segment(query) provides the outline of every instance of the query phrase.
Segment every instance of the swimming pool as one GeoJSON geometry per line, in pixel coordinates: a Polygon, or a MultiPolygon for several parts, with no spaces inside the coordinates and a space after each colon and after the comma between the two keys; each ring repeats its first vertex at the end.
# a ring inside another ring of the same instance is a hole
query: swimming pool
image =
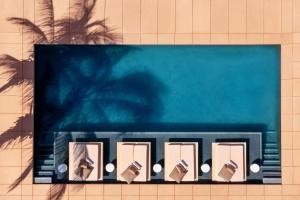
{"type": "Polygon", "coordinates": [[[180,131],[189,132],[238,131],[245,132],[257,131],[263,133],[264,148],[270,144],[275,144],[279,155],[280,133],[280,46],[276,45],[199,45],[181,45],[177,46],[169,45],[92,45],[35,45],[35,142],[39,141],[39,136],[43,133],[49,133],[49,137],[43,137],[51,141],[51,132],[68,131],[160,131],[176,132],[180,131]]]}

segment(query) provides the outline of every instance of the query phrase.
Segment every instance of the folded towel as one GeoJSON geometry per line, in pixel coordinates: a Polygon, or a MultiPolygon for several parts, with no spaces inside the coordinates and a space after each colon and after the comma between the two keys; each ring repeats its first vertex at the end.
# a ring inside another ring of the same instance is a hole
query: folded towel
{"type": "Polygon", "coordinates": [[[236,163],[230,160],[230,162],[226,164],[224,164],[224,165],[220,171],[218,175],[227,181],[230,181],[234,174],[235,174],[236,170],[238,167],[236,163]]]}
{"type": "Polygon", "coordinates": [[[133,163],[124,170],[125,171],[121,173],[121,175],[125,180],[129,185],[140,173],[139,172],[140,169],[141,171],[142,165],[140,164],[136,161],[133,162],[133,163]]]}
{"type": "Polygon", "coordinates": [[[169,177],[176,181],[178,183],[180,183],[188,171],[186,162],[183,160],[178,164],[176,165],[170,174],[169,177]]]}
{"type": "Polygon", "coordinates": [[[89,160],[85,159],[81,159],[79,163],[78,167],[75,171],[75,174],[79,176],[82,180],[86,180],[89,176],[93,170],[95,168],[91,165],[90,158],[89,160]]]}

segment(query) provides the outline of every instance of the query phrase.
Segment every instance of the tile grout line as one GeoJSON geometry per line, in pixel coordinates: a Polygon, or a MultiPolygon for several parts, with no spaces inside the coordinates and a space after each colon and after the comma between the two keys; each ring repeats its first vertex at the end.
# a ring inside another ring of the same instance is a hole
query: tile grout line
{"type": "MultiPolygon", "coordinates": [[[[283,23],[283,19],[282,21],[283,17],[282,18],[283,14],[282,9],[283,2],[284,0],[279,1],[281,2],[281,29],[279,30],[281,30],[280,34],[284,33],[283,32],[283,24],[282,26],[283,23]]],[[[282,44],[282,41],[281,42],[282,44]]]]}
{"type": "MultiPolygon", "coordinates": [[[[283,28],[282,13],[282,7],[283,3],[282,5],[283,0],[281,0],[281,35],[283,32],[283,28]]],[[[282,176],[283,174],[282,157],[283,156],[281,153],[281,178],[283,178],[282,176]]],[[[291,154],[292,160],[292,167],[293,165],[293,138],[293,132],[292,134],[292,156],[291,154]]],[[[283,137],[287,137],[287,136],[282,134],[283,131],[281,131],[281,132],[280,136],[281,142],[283,137]]],[[[292,114],[293,112],[293,94],[292,95],[292,114]]],[[[281,187],[281,195],[283,195],[283,187],[281,187]]],[[[293,59],[293,45],[292,47],[292,61],[293,59]]],[[[282,46],[282,39],[281,41],[281,48],[282,46]]],[[[283,66],[281,66],[281,71],[283,68],[283,66]]],[[[283,149],[282,146],[282,142],[281,145],[281,149],[283,149]]],[[[282,79],[282,74],[281,76],[281,81],[282,79]]],[[[292,123],[292,128],[293,126],[293,121],[292,123]]],[[[283,98],[281,97],[280,97],[281,99],[283,98]]],[[[292,14],[293,16],[293,11],[292,14]]],[[[293,88],[292,91],[293,92],[293,88]]],[[[282,113],[281,114],[282,116],[282,113]]],[[[293,167],[292,168],[293,170],[293,167]]]]}
{"type": "MultiPolygon", "coordinates": [[[[292,68],[292,98],[292,129],[293,133],[292,134],[292,167],[293,165],[292,169],[293,177],[292,183],[294,184],[294,176],[295,172],[294,167],[294,140],[293,142],[294,136],[294,105],[293,107],[294,99],[294,82],[293,69],[293,65],[292,68]]],[[[295,2],[296,1],[292,0],[292,18],[292,31],[294,34],[294,6],[295,2]]],[[[292,51],[292,64],[294,64],[294,42],[293,33],[292,35],[292,48],[291,53],[292,51]]]]}
{"type": "Polygon", "coordinates": [[[212,30],[212,25],[211,21],[212,23],[211,17],[212,19],[212,5],[211,1],[213,0],[210,0],[209,4],[210,2],[210,31],[209,36],[210,34],[210,39],[209,43],[211,44],[212,30]]]}
{"type": "Polygon", "coordinates": [[[248,39],[247,34],[248,36],[247,32],[248,28],[248,11],[247,13],[248,9],[248,0],[246,0],[245,8],[246,6],[245,13],[246,14],[245,21],[245,27],[246,25],[245,30],[245,41],[248,45],[248,39]]]}
{"type": "Polygon", "coordinates": [[[104,24],[107,25],[106,22],[105,18],[106,20],[106,0],[104,0],[104,5],[103,12],[104,20],[104,24]]]}
{"type": "Polygon", "coordinates": [[[140,184],[138,184],[138,194],[140,200],[140,184]]]}
{"type": "Polygon", "coordinates": [[[139,36],[140,40],[140,44],[142,44],[142,0],[139,0],[140,4],[140,22],[139,23],[140,27],[139,32],[140,32],[139,36]]]}
{"type": "Polygon", "coordinates": [[[122,9],[121,8],[122,15],[121,13],[122,18],[121,22],[122,30],[122,38],[123,36],[122,42],[124,45],[124,27],[123,29],[124,25],[123,27],[123,20],[124,22],[123,17],[124,19],[123,13],[124,15],[123,8],[124,10],[123,5],[123,1],[125,0],[121,0],[122,2],[122,7],[121,5],[122,9]]]}
{"type": "Polygon", "coordinates": [[[159,42],[158,37],[159,39],[158,34],[159,33],[158,29],[159,25],[158,27],[158,19],[159,13],[158,15],[159,9],[159,0],[156,0],[156,43],[159,44],[159,42]]]}
{"type": "MultiPolygon", "coordinates": [[[[103,3],[104,3],[103,8],[103,15],[104,25],[107,26],[106,15],[106,0],[104,0],[103,3]]],[[[104,42],[104,41],[103,40],[103,42],[104,42]]]]}
{"type": "MultiPolygon", "coordinates": [[[[292,55],[291,57],[292,61],[292,70],[291,68],[292,74],[292,95],[291,100],[292,100],[291,104],[292,102],[291,108],[292,106],[292,148],[291,146],[292,152],[292,167],[293,165],[292,170],[294,174],[294,152],[293,154],[294,148],[294,121],[293,123],[294,117],[294,110],[293,103],[294,99],[293,94],[293,63],[294,57],[293,53],[294,55],[293,48],[294,44],[293,43],[293,33],[292,35],[292,47],[291,51],[292,55]]],[[[292,32],[294,32],[294,25],[293,27],[294,20],[293,22],[294,18],[294,11],[293,13],[294,9],[292,5],[292,11],[291,9],[292,17],[292,32]]],[[[281,141],[282,139],[282,134],[281,136],[281,141]]],[[[281,31],[282,33],[282,28],[281,31]]],[[[282,16],[281,17],[282,19],[282,16]]],[[[281,25],[282,27],[282,24],[281,25]]]]}
{"type": "Polygon", "coordinates": [[[230,7],[231,3],[230,5],[230,0],[227,0],[228,4],[227,5],[228,22],[227,27],[228,25],[227,29],[228,33],[227,34],[227,45],[230,44],[231,44],[230,33],[231,35],[230,28],[230,20],[231,22],[230,17],[230,7]]]}
{"type": "Polygon", "coordinates": [[[173,184],[173,194],[175,200],[175,184],[173,184]]]}
{"type": "Polygon", "coordinates": [[[192,44],[194,44],[194,0],[190,0],[192,1],[192,19],[191,17],[192,21],[192,44]]]}
{"type": "MultiPolygon", "coordinates": [[[[252,32],[248,33],[236,32],[231,32],[228,34],[232,35],[263,35],[263,33],[261,32],[252,32]]],[[[19,42],[0,42],[0,44],[11,44],[20,45],[23,43],[19,42]]],[[[281,34],[282,33],[265,32],[265,34],[274,36],[275,35],[280,36],[281,34]]],[[[211,34],[208,32],[194,32],[194,34],[205,35],[211,34]]],[[[190,32],[186,31],[188,32],[183,32],[177,33],[175,34],[182,35],[191,34],[191,32],[190,32]]],[[[150,32],[143,32],[142,34],[154,35],[156,33],[150,32]]],[[[164,33],[159,33],[161,34],[168,35],[173,34],[168,32],[162,32],[164,33]]],[[[129,32],[127,33],[128,35],[133,34],[138,34],[135,32],[129,32]]],[[[227,34],[226,32],[221,32],[219,33],[213,33],[216,34],[227,34]]],[[[0,78],[1,81],[1,79],[6,80],[5,78],[0,78]]],[[[293,34],[291,33],[286,33],[289,34],[293,34]]],[[[22,79],[20,78],[15,78],[18,79],[22,79]]]]}
{"type": "Polygon", "coordinates": [[[177,11],[176,13],[177,6],[176,8],[177,3],[176,5],[176,0],[174,0],[174,8],[175,6],[174,15],[174,37],[173,35],[174,39],[173,43],[176,44],[176,37],[177,31],[176,30],[177,28],[176,23],[176,18],[177,20],[176,15],[177,11]]]}
{"type": "Polygon", "coordinates": [[[156,199],[158,200],[158,185],[156,185],[156,199]]]}
{"type": "Polygon", "coordinates": [[[265,21],[264,23],[265,17],[265,0],[262,1],[263,6],[262,4],[263,8],[263,28],[262,32],[263,36],[262,34],[263,38],[263,44],[265,44],[265,36],[264,38],[265,34],[265,21]]]}
{"type": "Polygon", "coordinates": [[[230,6],[230,0],[227,0],[227,16],[228,14],[227,19],[228,20],[227,27],[227,42],[225,43],[229,44],[230,42],[229,36],[230,30],[229,31],[230,27],[230,19],[229,14],[230,16],[229,11],[229,6],[230,8],[229,4],[230,6]]]}
{"type": "Polygon", "coordinates": [[[68,194],[67,198],[68,196],[68,200],[70,200],[70,196],[69,198],[70,194],[70,189],[71,188],[67,187],[68,194]]]}

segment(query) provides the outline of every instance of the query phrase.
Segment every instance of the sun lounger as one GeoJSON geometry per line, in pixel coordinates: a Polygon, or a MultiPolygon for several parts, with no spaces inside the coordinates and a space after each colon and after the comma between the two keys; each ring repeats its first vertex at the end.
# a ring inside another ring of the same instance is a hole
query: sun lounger
{"type": "Polygon", "coordinates": [[[197,181],[198,179],[198,143],[196,142],[166,142],[164,146],[165,152],[165,170],[164,177],[165,181],[175,181],[179,183],[179,182],[184,181],[197,181]]]}
{"type": "Polygon", "coordinates": [[[220,182],[241,182],[246,181],[246,142],[221,142],[219,143],[213,143],[212,146],[212,180],[220,182]]]}
{"type": "Polygon", "coordinates": [[[132,181],[145,182],[151,179],[151,142],[118,142],[117,145],[117,180],[124,181],[131,183],[132,181]]]}
{"type": "Polygon", "coordinates": [[[69,180],[74,181],[94,181],[103,180],[103,142],[70,142],[69,145],[69,180]]]}

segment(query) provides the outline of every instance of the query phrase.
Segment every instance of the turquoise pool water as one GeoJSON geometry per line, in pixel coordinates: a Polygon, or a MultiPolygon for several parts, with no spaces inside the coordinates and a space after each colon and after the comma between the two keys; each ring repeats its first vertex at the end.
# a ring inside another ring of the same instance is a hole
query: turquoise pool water
{"type": "Polygon", "coordinates": [[[133,46],[119,45],[115,46],[61,45],[37,45],[35,49],[36,58],[35,79],[35,131],[85,131],[118,130],[122,131],[139,130],[151,130],[188,131],[245,131],[252,130],[265,132],[267,140],[278,140],[280,129],[280,45],[258,45],[200,46],[182,45],[178,46],[160,45],[133,46]]]}

